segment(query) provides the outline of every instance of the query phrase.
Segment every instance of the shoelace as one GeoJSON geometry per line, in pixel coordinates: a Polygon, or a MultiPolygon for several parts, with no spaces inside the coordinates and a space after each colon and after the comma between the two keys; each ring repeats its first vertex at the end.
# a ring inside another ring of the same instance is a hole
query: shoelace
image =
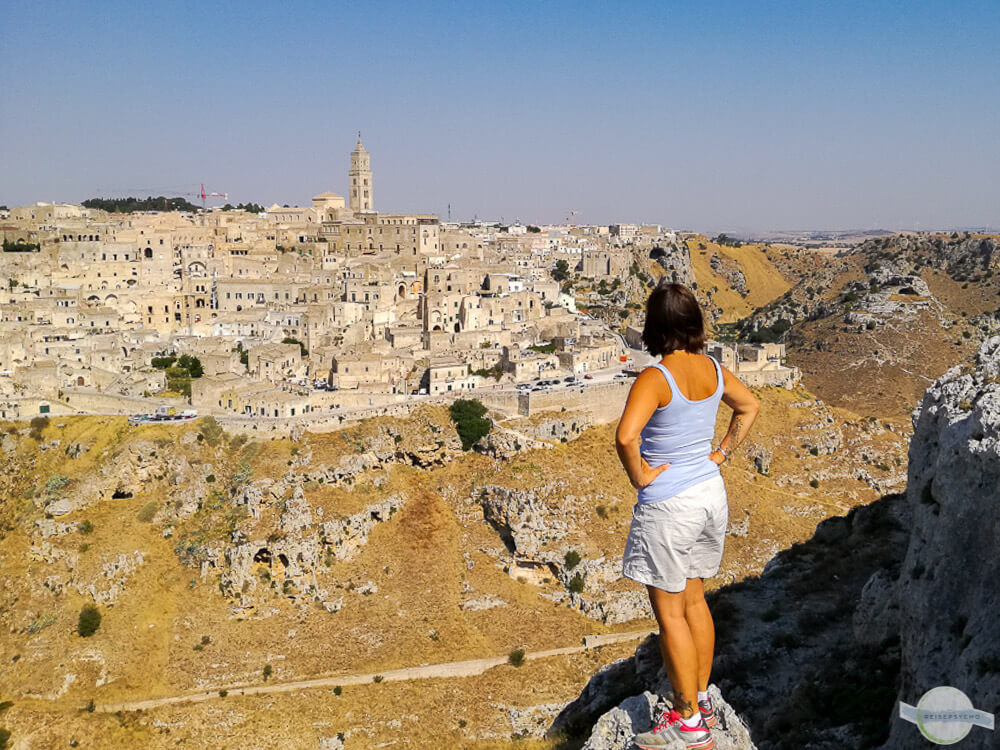
{"type": "Polygon", "coordinates": [[[673,709],[668,709],[663,714],[660,720],[654,728],[653,732],[658,732],[675,724],[681,722],[681,716],[673,709]]]}

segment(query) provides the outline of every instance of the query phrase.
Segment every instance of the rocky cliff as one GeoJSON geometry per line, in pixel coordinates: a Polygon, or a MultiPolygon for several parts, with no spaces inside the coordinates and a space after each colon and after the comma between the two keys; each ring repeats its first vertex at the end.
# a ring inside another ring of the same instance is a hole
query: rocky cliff
{"type": "MultiPolygon", "coordinates": [[[[924,692],[940,685],[952,685],[966,693],[978,709],[1000,713],[1000,595],[996,585],[1000,572],[1000,338],[995,337],[982,344],[974,367],[953,367],[929,388],[913,416],[915,432],[910,445],[907,490],[820,523],[813,538],[778,554],[759,576],[722,589],[709,596],[717,630],[717,655],[713,677],[726,701],[726,715],[742,716],[758,748],[911,748],[925,744],[914,725],[898,719],[898,701],[915,704],[924,692]]],[[[587,748],[630,748],[632,731],[643,731],[651,695],[668,689],[655,640],[650,637],[632,657],[604,667],[559,715],[552,728],[589,738],[587,748]]],[[[962,748],[997,747],[1000,738],[985,729],[973,728],[962,748]]],[[[719,731],[720,747],[742,741],[741,724],[734,720],[735,731],[719,731]]]]}

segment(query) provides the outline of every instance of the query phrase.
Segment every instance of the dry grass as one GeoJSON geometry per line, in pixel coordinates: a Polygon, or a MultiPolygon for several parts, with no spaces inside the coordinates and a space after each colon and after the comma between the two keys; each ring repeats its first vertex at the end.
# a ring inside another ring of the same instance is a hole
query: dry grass
{"type": "Polygon", "coordinates": [[[703,237],[686,240],[699,289],[707,292],[717,287],[712,296],[715,305],[723,308],[724,313],[718,321],[724,323],[736,321],[783,294],[790,288],[791,284],[772,262],[760,245],[746,244],[739,248],[718,245],[703,237]],[[745,276],[748,295],[744,297],[733,289],[726,278],[711,268],[709,259],[714,255],[720,255],[737,263],[745,276]]]}
{"type": "MultiPolygon", "coordinates": [[[[91,520],[94,532],[52,538],[54,547],[71,550],[90,545],[80,556],[81,579],[99,578],[100,565],[118,554],[142,550],[148,555],[113,608],[102,607],[104,619],[97,635],[84,641],[72,632],[84,597],[72,592],[56,597],[38,583],[51,575],[66,576],[65,566],[30,560],[28,536],[21,529],[0,540],[1,585],[17,609],[0,610],[0,623],[12,636],[0,642],[0,659],[9,666],[0,676],[0,690],[6,695],[57,694],[68,671],[77,675],[57,702],[18,700],[7,722],[20,732],[34,731],[37,746],[77,739],[108,747],[173,745],[179,739],[276,747],[290,736],[308,743],[345,729],[371,729],[360,744],[390,741],[404,730],[415,745],[431,747],[436,736],[463,747],[504,747],[514,730],[497,704],[523,707],[570,700],[601,663],[632,651],[635,645],[492,670],[482,677],[348,688],[340,698],[322,692],[228,699],[123,718],[77,713],[92,697],[100,703],[161,696],[219,685],[260,682],[263,664],[272,664],[276,681],[327,674],[367,672],[575,644],[583,634],[653,628],[652,619],[607,626],[538,595],[557,584],[519,582],[501,569],[507,554],[495,531],[483,522],[477,489],[487,483],[534,491],[545,513],[572,521],[570,533],[552,549],[558,556],[571,547],[587,558],[620,558],[635,495],[618,463],[611,424],[588,429],[574,442],[526,452],[504,463],[471,452],[431,471],[398,464],[369,473],[350,488],[311,484],[305,494],[324,521],[345,516],[398,491],[407,497],[393,518],[376,526],[356,557],[317,569],[318,583],[345,603],[336,614],[274,594],[245,619],[233,619],[211,576],[202,582],[197,571],[181,564],[158,526],[137,520],[139,508],[163,495],[155,484],[122,501],[106,498],[61,520],[91,520]],[[462,600],[487,594],[501,598],[507,605],[480,611],[462,611],[462,600]],[[30,621],[55,612],[56,623],[32,635],[24,632],[30,621]],[[400,715],[421,717],[395,730],[385,723],[400,715]],[[354,589],[370,580],[379,590],[364,596],[354,589]],[[152,726],[153,717],[171,727],[169,734],[152,726]],[[97,688],[103,667],[108,683],[97,688]],[[195,650],[206,634],[211,642],[195,650]]],[[[806,477],[818,467],[835,465],[842,457],[794,456],[785,439],[813,417],[789,405],[809,397],[804,391],[760,390],[764,409],[751,439],[776,447],[771,477],[757,476],[745,456],[737,455],[726,473],[733,519],[751,514],[750,535],[728,540],[723,573],[736,578],[758,571],[774,550],[809,537],[819,518],[875,497],[860,481],[824,482],[820,489],[776,486],[781,473],[806,477]],[[818,515],[788,516],[781,505],[826,507],[818,515]]],[[[14,481],[38,483],[55,472],[76,480],[111,460],[131,438],[158,441],[193,460],[208,460],[222,477],[235,458],[230,448],[180,447],[177,437],[190,426],[151,426],[131,430],[114,420],[79,418],[66,421],[64,438],[93,440],[91,451],[72,461],[60,451],[39,452],[33,442],[22,439],[14,481]]],[[[285,473],[292,448],[313,450],[313,465],[336,461],[359,437],[354,426],[343,434],[307,435],[300,441],[268,441],[254,463],[255,477],[285,473]]],[[[634,586],[621,579],[606,586],[613,591],[634,586]]],[[[729,420],[723,413],[717,429],[721,436],[729,420]]]]}

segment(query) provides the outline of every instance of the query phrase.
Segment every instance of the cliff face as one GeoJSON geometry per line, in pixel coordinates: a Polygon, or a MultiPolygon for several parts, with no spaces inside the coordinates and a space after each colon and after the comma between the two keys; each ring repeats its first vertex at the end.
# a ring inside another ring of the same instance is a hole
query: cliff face
{"type": "MultiPolygon", "coordinates": [[[[709,598],[717,628],[717,654],[713,678],[735,715],[741,716],[759,748],[911,748],[925,742],[914,725],[898,719],[898,701],[915,704],[926,690],[948,684],[965,692],[977,708],[998,714],[1000,706],[1000,500],[1000,336],[983,343],[974,368],[952,368],[929,388],[913,417],[915,430],[910,446],[907,490],[821,523],[812,539],[779,553],[759,576],[717,591],[709,598]]],[[[629,748],[631,740],[606,729],[634,711],[646,692],[667,689],[655,640],[650,637],[631,658],[609,665],[592,679],[578,699],[561,711],[553,726],[589,737],[590,747],[629,748]]],[[[962,744],[963,748],[995,747],[999,737],[975,727],[962,744]]],[[[727,743],[737,739],[722,731],[727,743]]]]}
{"type": "MultiPolygon", "coordinates": [[[[1000,491],[1000,337],[994,337],[981,346],[974,371],[953,368],[928,389],[914,419],[915,432],[910,443],[907,500],[913,514],[909,544],[894,592],[899,604],[899,635],[902,654],[900,699],[914,705],[924,692],[939,685],[953,685],[967,694],[978,709],[1000,713],[1000,491]]],[[[895,717],[887,748],[911,747],[916,729],[895,717]]],[[[961,747],[996,747],[1000,739],[981,729],[973,729],[961,747]]]]}

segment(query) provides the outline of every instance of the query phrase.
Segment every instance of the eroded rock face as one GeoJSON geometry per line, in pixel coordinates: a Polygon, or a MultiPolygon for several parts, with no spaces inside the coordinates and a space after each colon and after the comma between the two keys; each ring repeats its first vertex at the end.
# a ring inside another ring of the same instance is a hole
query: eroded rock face
{"type": "Polygon", "coordinates": [[[359,512],[341,520],[327,522],[320,524],[320,539],[337,559],[350,559],[364,546],[372,529],[379,523],[388,520],[401,507],[405,499],[401,494],[397,493],[376,504],[371,505],[359,512]]]}
{"type": "Polygon", "coordinates": [[[496,528],[510,551],[522,556],[535,557],[542,551],[541,542],[546,539],[557,540],[565,536],[568,531],[568,523],[551,518],[543,504],[537,501],[533,492],[508,488],[495,485],[486,485],[479,488],[479,500],[483,509],[484,519],[496,528]]]}
{"type": "Polygon", "coordinates": [[[725,278],[731,287],[742,296],[746,297],[748,293],[745,275],[737,262],[727,257],[714,253],[709,260],[710,267],[718,274],[725,278]]]}
{"type": "Polygon", "coordinates": [[[695,283],[695,279],[689,251],[685,242],[662,246],[657,250],[653,249],[651,256],[664,270],[671,281],[691,287],[695,283]]]}
{"type": "MultiPolygon", "coordinates": [[[[1000,704],[1000,567],[1000,356],[1000,337],[993,337],[981,345],[975,368],[964,375],[961,368],[952,368],[926,391],[923,401],[913,415],[914,433],[910,446],[906,499],[912,514],[912,530],[894,595],[898,600],[899,637],[903,658],[899,699],[915,705],[924,692],[941,684],[955,686],[967,694],[975,706],[993,713],[1000,704]]],[[[895,719],[886,748],[911,747],[917,735],[912,724],[895,719]]],[[[985,731],[974,728],[962,747],[985,747],[985,731]]],[[[877,610],[863,625],[877,628],[880,616],[877,610]]]]}
{"type": "Polygon", "coordinates": [[[525,436],[499,426],[495,425],[490,432],[476,444],[476,449],[488,456],[507,461],[525,450],[537,448],[552,448],[551,444],[525,436]]]}

